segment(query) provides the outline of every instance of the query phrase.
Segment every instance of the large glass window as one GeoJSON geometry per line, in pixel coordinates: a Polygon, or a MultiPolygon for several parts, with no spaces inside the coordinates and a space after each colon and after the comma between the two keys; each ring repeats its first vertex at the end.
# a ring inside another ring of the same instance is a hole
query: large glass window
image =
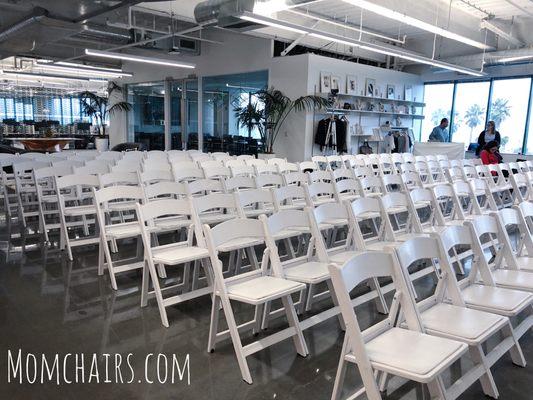
{"type": "Polygon", "coordinates": [[[461,83],[457,84],[456,89],[454,112],[452,127],[453,132],[451,141],[459,143],[464,143],[466,150],[470,143],[475,143],[479,134],[485,127],[486,111],[490,87],[490,82],[477,82],[461,83]]]}
{"type": "Polygon", "coordinates": [[[242,127],[236,115],[236,109],[250,104],[254,104],[261,108],[255,93],[268,86],[268,71],[258,71],[256,72],[209,77],[203,78],[203,119],[204,151],[228,151],[233,154],[254,153],[260,145],[258,141],[260,135],[256,128],[242,127]]]}
{"type": "Polygon", "coordinates": [[[424,90],[424,101],[426,105],[424,108],[425,119],[423,121],[420,136],[420,141],[425,142],[427,141],[434,127],[438,125],[443,117],[450,119],[453,100],[453,94],[454,86],[453,82],[448,84],[426,84],[424,90]]]}
{"type": "Polygon", "coordinates": [[[187,149],[198,149],[198,81],[196,80],[186,80],[185,85],[186,89],[185,94],[184,112],[185,116],[184,131],[185,129],[184,136],[187,140],[187,149]]]}
{"type": "Polygon", "coordinates": [[[522,150],[527,114],[528,103],[531,83],[531,78],[515,79],[495,80],[493,83],[493,90],[490,108],[489,120],[495,121],[496,129],[500,132],[501,138],[501,143],[500,152],[505,153],[520,153],[522,150]]]}
{"type": "Polygon", "coordinates": [[[150,150],[164,150],[164,144],[164,82],[157,82],[155,83],[144,83],[128,85],[128,101],[132,104],[133,108],[132,112],[130,113],[131,119],[132,130],[135,142],[142,143],[150,150]]]}

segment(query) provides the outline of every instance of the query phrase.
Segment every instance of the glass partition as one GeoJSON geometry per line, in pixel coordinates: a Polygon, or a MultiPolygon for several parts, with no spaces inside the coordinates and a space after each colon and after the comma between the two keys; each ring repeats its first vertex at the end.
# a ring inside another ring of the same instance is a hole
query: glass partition
{"type": "Polygon", "coordinates": [[[454,84],[452,83],[446,84],[426,84],[424,88],[424,101],[426,105],[423,112],[426,117],[423,121],[420,136],[420,141],[425,142],[427,141],[434,127],[438,125],[442,118],[447,118],[450,120],[453,98],[454,84]]]}
{"type": "Polygon", "coordinates": [[[182,93],[183,89],[182,81],[173,81],[170,83],[171,93],[171,125],[170,129],[171,141],[171,149],[183,150],[182,125],[182,93]]]}
{"type": "Polygon", "coordinates": [[[233,154],[255,154],[262,143],[258,143],[259,135],[256,129],[250,129],[240,126],[236,117],[235,109],[258,101],[256,92],[267,87],[268,83],[268,71],[259,71],[255,72],[217,76],[203,78],[203,135],[204,151],[227,151],[233,154]]]}
{"type": "Polygon", "coordinates": [[[141,83],[128,85],[128,100],[132,105],[133,109],[130,115],[132,120],[131,122],[134,141],[138,143],[142,143],[150,150],[164,150],[164,132],[165,128],[164,123],[164,82],[158,82],[154,83],[141,83]]]}
{"type": "Polygon", "coordinates": [[[184,127],[187,144],[187,149],[198,149],[198,82],[195,78],[194,80],[186,80],[185,85],[186,89],[185,94],[184,108],[185,122],[184,127]]]}

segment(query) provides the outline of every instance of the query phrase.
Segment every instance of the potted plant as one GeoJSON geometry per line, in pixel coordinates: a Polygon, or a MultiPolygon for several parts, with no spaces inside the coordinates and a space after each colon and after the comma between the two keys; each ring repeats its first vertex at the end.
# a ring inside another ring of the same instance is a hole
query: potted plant
{"type": "Polygon", "coordinates": [[[260,90],[254,93],[258,100],[241,107],[235,107],[234,109],[237,120],[240,126],[250,129],[257,128],[260,133],[266,157],[274,156],[274,145],[288,116],[293,112],[309,111],[322,109],[330,106],[330,101],[323,97],[312,95],[301,96],[293,100],[280,91],[274,88],[270,88],[260,90]]]}
{"type": "Polygon", "coordinates": [[[98,150],[101,151],[107,150],[109,146],[109,139],[105,137],[106,135],[106,126],[105,122],[108,116],[109,115],[119,111],[123,112],[127,112],[132,109],[132,105],[126,101],[118,101],[110,105],[109,101],[113,93],[122,93],[123,89],[119,85],[114,82],[110,82],[107,91],[107,96],[101,96],[93,92],[87,91],[80,93],[79,97],[81,101],[82,110],[85,115],[92,118],[98,128],[99,137],[95,139],[95,145],[98,150]]]}

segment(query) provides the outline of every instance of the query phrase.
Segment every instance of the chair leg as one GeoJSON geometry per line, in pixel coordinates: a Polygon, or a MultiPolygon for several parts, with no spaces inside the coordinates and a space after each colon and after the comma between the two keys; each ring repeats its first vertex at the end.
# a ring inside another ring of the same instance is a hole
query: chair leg
{"type": "Polygon", "coordinates": [[[243,380],[249,384],[252,384],[253,382],[246,359],[243,349],[237,325],[234,316],[230,301],[226,296],[225,293],[222,293],[221,298],[222,307],[225,315],[228,327],[229,332],[231,337],[239,366],[243,380]]]}
{"type": "Polygon", "coordinates": [[[98,264],[98,275],[101,276],[104,274],[104,262],[105,264],[104,250],[103,248],[104,244],[102,238],[100,238],[100,240],[98,244],[99,251],[98,264]]]}
{"type": "Polygon", "coordinates": [[[298,354],[302,356],[302,357],[306,357],[309,353],[298,318],[295,311],[293,301],[291,295],[287,295],[281,299],[287,316],[288,322],[290,327],[294,328],[296,332],[293,336],[293,340],[298,354]]]}
{"type": "MultiPolygon", "coordinates": [[[[335,293],[334,290],[332,282],[328,278],[327,283],[328,287],[330,294],[330,295],[335,306],[338,307],[339,303],[335,293]]],[[[345,324],[341,313],[339,312],[337,316],[338,316],[339,322],[342,330],[345,331],[345,324]]]]}
{"type": "Polygon", "coordinates": [[[220,306],[221,302],[220,301],[220,297],[216,295],[213,296],[212,304],[209,335],[207,352],[212,352],[215,350],[216,342],[216,335],[218,330],[218,326],[220,306]]]}
{"type": "Polygon", "coordinates": [[[431,399],[446,400],[449,398],[447,395],[446,389],[441,377],[439,376],[434,380],[430,382],[427,384],[431,399]]]}
{"type": "Polygon", "coordinates": [[[144,263],[142,274],[141,296],[141,307],[143,307],[147,306],[148,302],[148,297],[149,283],[150,279],[149,276],[149,272],[146,260],[144,263]]]}
{"type": "Polygon", "coordinates": [[[470,345],[469,349],[472,360],[477,364],[482,364],[485,369],[485,374],[479,378],[483,391],[485,395],[496,399],[499,395],[495,382],[489,367],[486,361],[484,352],[481,345],[471,346],[470,345]]]}
{"type": "Polygon", "coordinates": [[[153,290],[156,298],[163,326],[168,328],[169,326],[166,310],[164,305],[163,300],[162,292],[160,287],[159,280],[155,266],[150,260],[146,263],[148,264],[149,274],[152,281],[153,290]]]}
{"type": "Polygon", "coordinates": [[[339,400],[341,395],[347,367],[347,363],[345,359],[345,355],[347,351],[348,336],[349,335],[345,334],[342,348],[338,366],[335,379],[331,400],[339,400]]]}
{"type": "Polygon", "coordinates": [[[305,303],[305,311],[309,311],[311,309],[312,305],[313,298],[314,292],[314,286],[313,284],[309,284],[309,287],[307,291],[307,297],[305,303]]]}
{"type": "Polygon", "coordinates": [[[254,319],[254,327],[252,333],[255,335],[259,334],[261,330],[264,305],[265,304],[259,304],[255,306],[254,319]]]}
{"type": "Polygon", "coordinates": [[[111,284],[113,289],[116,290],[118,289],[116,281],[115,274],[113,267],[113,263],[111,258],[111,254],[107,240],[100,244],[102,245],[104,249],[105,259],[110,276],[111,284]]]}
{"type": "Polygon", "coordinates": [[[270,319],[271,305],[271,301],[267,301],[264,306],[263,315],[262,320],[261,329],[264,330],[268,329],[268,327],[270,319]]]}
{"type": "Polygon", "coordinates": [[[526,367],[526,361],[523,354],[521,347],[510,323],[510,321],[502,330],[504,337],[513,337],[514,346],[510,348],[509,352],[512,360],[515,365],[522,367],[526,367]]]}

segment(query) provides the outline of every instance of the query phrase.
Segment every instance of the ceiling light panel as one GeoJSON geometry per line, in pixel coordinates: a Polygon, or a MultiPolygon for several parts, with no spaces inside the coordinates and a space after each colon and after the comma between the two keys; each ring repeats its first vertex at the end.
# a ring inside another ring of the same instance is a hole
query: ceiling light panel
{"type": "Polygon", "coordinates": [[[180,68],[184,68],[193,69],[197,66],[192,63],[163,59],[147,57],[123,53],[119,53],[115,52],[86,49],[85,54],[89,56],[114,59],[125,60],[135,62],[152,64],[180,68]]]}

